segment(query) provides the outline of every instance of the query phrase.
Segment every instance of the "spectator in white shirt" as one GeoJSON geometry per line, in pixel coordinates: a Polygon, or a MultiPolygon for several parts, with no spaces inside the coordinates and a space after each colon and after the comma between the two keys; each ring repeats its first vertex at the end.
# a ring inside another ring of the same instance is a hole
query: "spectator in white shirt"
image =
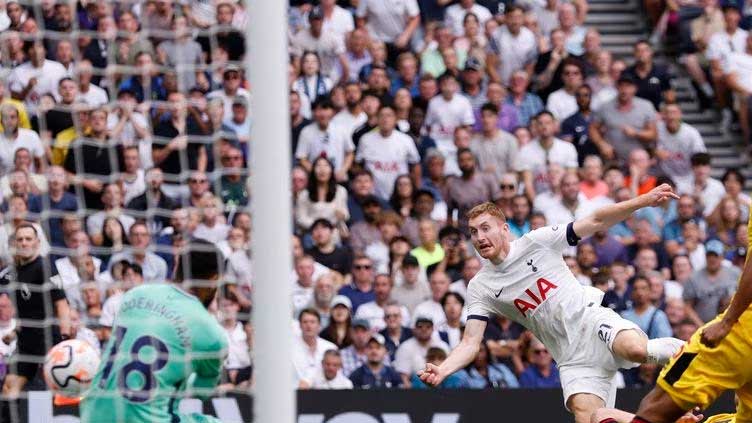
{"type": "Polygon", "coordinates": [[[311,380],[305,380],[301,387],[309,387],[312,389],[353,389],[352,381],[343,375],[342,368],[342,360],[340,352],[334,349],[325,352],[321,364],[322,370],[316,373],[311,380]]]}
{"type": "Polygon", "coordinates": [[[218,245],[221,241],[226,240],[231,226],[226,223],[224,215],[222,213],[222,205],[221,200],[210,193],[206,193],[203,197],[201,203],[201,208],[202,220],[196,227],[193,233],[193,237],[204,239],[218,245]]]}
{"type": "Polygon", "coordinates": [[[392,105],[382,105],[378,113],[378,126],[376,131],[371,131],[362,137],[358,146],[356,161],[362,163],[365,169],[371,171],[374,176],[375,186],[375,194],[381,198],[391,198],[397,176],[411,172],[413,181],[420,181],[420,157],[414,142],[410,136],[396,130],[396,114],[392,105]]]}
{"type": "Polygon", "coordinates": [[[76,70],[76,74],[78,78],[78,91],[77,102],[82,102],[92,107],[97,107],[102,106],[108,103],[109,99],[106,91],[98,86],[91,83],[93,74],[92,70],[93,68],[91,62],[87,59],[82,59],[77,63],[76,70]]]}
{"type": "Polygon", "coordinates": [[[470,101],[463,95],[458,93],[459,87],[456,77],[449,73],[444,73],[439,79],[440,94],[432,98],[429,102],[424,124],[428,135],[434,139],[440,152],[446,157],[456,157],[457,148],[454,143],[454,138],[455,129],[462,126],[474,125],[475,119],[470,101]]]}
{"type": "Polygon", "coordinates": [[[359,82],[351,81],[346,84],[344,88],[345,95],[346,107],[336,114],[332,120],[332,124],[342,128],[346,133],[351,134],[359,127],[366,122],[367,116],[361,104],[362,96],[362,92],[359,82]]]}
{"type": "Polygon", "coordinates": [[[347,10],[336,4],[336,0],[320,0],[320,7],[323,17],[323,32],[327,32],[335,34],[345,41],[348,34],[349,34],[355,29],[355,25],[353,15],[347,10]]]}
{"type": "MultiPolygon", "coordinates": [[[[319,337],[318,335],[321,329],[320,321],[320,317],[316,311],[312,309],[305,309],[300,312],[298,319],[301,335],[295,338],[292,352],[295,375],[295,379],[299,385],[301,381],[310,380],[314,375],[323,370],[321,364],[325,353],[329,350],[336,350],[337,348],[334,344],[319,337]]],[[[302,386],[307,385],[303,382],[302,386]]]]}
{"type": "MultiPolygon", "coordinates": [[[[295,260],[295,269],[296,279],[292,291],[292,298],[293,312],[296,315],[311,304],[314,298],[314,259],[308,255],[303,255],[295,260]]],[[[319,323],[322,317],[319,314],[319,323]]]]}
{"type": "Polygon", "coordinates": [[[419,304],[412,313],[416,322],[419,317],[429,317],[437,327],[444,324],[446,321],[444,310],[441,304],[441,300],[448,291],[451,281],[449,277],[445,272],[436,270],[429,276],[429,285],[431,293],[431,298],[419,304]]]}
{"type": "Polygon", "coordinates": [[[345,49],[344,38],[332,31],[323,31],[324,15],[320,7],[314,7],[308,15],[310,27],[301,30],[292,38],[292,45],[299,56],[308,51],[316,52],[321,61],[321,74],[334,80],[339,79],[345,82],[349,74],[348,65],[345,55],[345,49]],[[339,69],[341,74],[335,76],[335,72],[339,69]]]}
{"type": "Polygon", "coordinates": [[[539,194],[535,199],[534,204],[534,209],[540,211],[545,215],[546,225],[565,224],[590,214],[593,210],[593,204],[580,191],[580,179],[576,173],[566,173],[561,179],[559,193],[555,194],[548,192],[539,194]]]}
{"type": "Polygon", "coordinates": [[[307,126],[301,131],[295,156],[300,161],[300,165],[307,171],[311,172],[313,160],[321,156],[328,158],[334,166],[336,181],[347,181],[347,174],[353,162],[354,156],[354,145],[350,136],[341,128],[331,124],[334,112],[333,103],[327,98],[319,98],[314,103],[313,108],[314,122],[307,126]]]}
{"type": "Polygon", "coordinates": [[[701,153],[695,153],[690,159],[692,167],[693,178],[692,191],[687,193],[694,196],[699,206],[702,208],[704,216],[709,216],[721,200],[726,194],[725,188],[722,182],[710,176],[711,168],[710,162],[711,158],[709,154],[703,152],[701,153]]]}
{"type": "Polygon", "coordinates": [[[23,49],[28,61],[14,68],[8,79],[9,88],[13,93],[13,97],[23,101],[29,114],[36,114],[40,98],[46,94],[53,95],[57,92],[59,80],[66,76],[67,72],[64,66],[58,62],[46,59],[46,51],[43,41],[40,39],[36,41],[25,41],[23,49]]]}
{"type": "Polygon", "coordinates": [[[394,63],[398,55],[409,47],[409,43],[420,23],[420,11],[417,0],[392,0],[388,1],[380,0],[360,0],[356,10],[356,23],[358,28],[367,27],[371,35],[382,42],[386,43],[390,62],[394,63]]]}
{"type": "Polygon", "coordinates": [[[0,108],[0,122],[4,130],[0,135],[0,171],[6,173],[13,168],[14,155],[16,150],[22,147],[31,152],[34,158],[34,170],[41,173],[46,168],[45,151],[41,141],[37,133],[32,130],[19,127],[19,114],[18,109],[9,103],[5,103],[0,108]]]}
{"type": "Polygon", "coordinates": [[[731,3],[722,5],[724,20],[724,31],[717,32],[711,35],[705,52],[705,56],[710,62],[710,71],[717,100],[722,108],[722,121],[719,127],[726,128],[731,124],[732,116],[732,111],[728,102],[728,88],[725,83],[724,79],[723,64],[728,54],[733,53],[744,52],[748,34],[744,29],[738,28],[741,18],[740,9],[731,3]]]}
{"type": "Polygon", "coordinates": [[[474,14],[478,19],[480,25],[484,26],[486,22],[493,17],[490,11],[484,6],[477,4],[475,0],[460,0],[459,2],[446,8],[445,15],[445,25],[450,28],[451,28],[455,36],[460,36],[464,34],[464,30],[463,23],[466,15],[470,13],[474,14]]]}
{"type": "Polygon", "coordinates": [[[547,178],[549,164],[556,164],[574,173],[578,167],[578,157],[575,147],[570,143],[560,140],[554,136],[556,129],[556,120],[550,112],[544,110],[535,117],[538,130],[538,138],[521,148],[518,154],[518,163],[517,170],[521,173],[525,188],[525,194],[533,200],[539,193],[551,190],[550,182],[547,178]]]}
{"type": "MultiPolygon", "coordinates": [[[[358,309],[355,315],[355,319],[363,319],[369,321],[371,332],[379,332],[387,326],[384,319],[386,306],[392,299],[391,293],[394,285],[392,278],[387,274],[380,274],[375,277],[373,288],[375,296],[375,300],[361,305],[358,309]]],[[[402,306],[400,308],[402,316],[402,321],[409,322],[409,313],[406,307],[402,306]]]]}
{"type": "Polygon", "coordinates": [[[227,336],[228,344],[228,353],[224,365],[225,371],[227,375],[228,383],[235,387],[243,387],[249,385],[251,376],[251,358],[250,354],[252,338],[250,335],[250,327],[244,324],[238,320],[238,314],[240,306],[234,296],[230,295],[226,295],[219,299],[219,317],[220,323],[227,336]]]}
{"type": "Polygon", "coordinates": [[[582,66],[574,59],[565,59],[562,68],[562,74],[564,86],[550,94],[547,101],[546,107],[554,116],[558,121],[562,121],[578,111],[578,107],[575,96],[577,89],[582,86],[584,77],[582,66]]]}
{"type": "Polygon", "coordinates": [[[459,343],[462,337],[463,315],[463,310],[465,303],[463,296],[454,292],[447,292],[442,298],[440,302],[445,314],[445,321],[442,325],[437,325],[437,330],[446,334],[447,343],[451,348],[455,348],[459,343]]]}
{"type": "Polygon", "coordinates": [[[130,226],[128,239],[130,243],[131,249],[120,253],[115,254],[111,257],[108,270],[112,270],[113,265],[123,260],[140,265],[143,271],[144,280],[149,283],[165,283],[167,279],[167,266],[165,260],[148,250],[151,240],[151,236],[148,228],[146,224],[142,222],[136,222],[130,226]]]}
{"type": "Polygon", "coordinates": [[[440,348],[446,352],[450,352],[450,347],[436,336],[434,336],[434,323],[430,317],[422,316],[418,316],[413,329],[413,338],[408,339],[400,345],[395,354],[394,367],[401,375],[406,384],[410,377],[425,367],[425,360],[426,354],[429,348],[434,347],[440,348]]]}
{"type": "Polygon", "coordinates": [[[698,130],[686,123],[682,122],[682,111],[679,105],[674,103],[670,103],[663,106],[663,120],[657,124],[658,139],[655,153],[660,169],[676,184],[678,192],[687,192],[690,188],[693,179],[690,159],[693,154],[707,151],[706,147],[698,130]]]}
{"type": "Polygon", "coordinates": [[[515,4],[506,8],[505,15],[505,24],[496,30],[489,41],[489,52],[488,61],[489,75],[492,80],[508,84],[511,76],[515,71],[526,70],[530,76],[537,54],[537,39],[532,31],[523,26],[525,13],[523,8],[515,4]]]}

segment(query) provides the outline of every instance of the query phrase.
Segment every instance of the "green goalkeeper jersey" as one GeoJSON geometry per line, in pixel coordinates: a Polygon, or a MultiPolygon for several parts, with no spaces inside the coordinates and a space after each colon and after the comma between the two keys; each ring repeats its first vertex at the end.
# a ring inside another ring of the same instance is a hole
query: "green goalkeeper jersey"
{"type": "Polygon", "coordinates": [[[170,284],[150,284],[134,288],[125,294],[115,320],[110,339],[103,353],[102,360],[96,376],[81,405],[82,422],[182,422],[191,420],[190,416],[183,416],[178,413],[178,393],[187,390],[191,396],[201,396],[210,392],[216,386],[227,351],[228,342],[223,329],[197,298],[170,284]]]}

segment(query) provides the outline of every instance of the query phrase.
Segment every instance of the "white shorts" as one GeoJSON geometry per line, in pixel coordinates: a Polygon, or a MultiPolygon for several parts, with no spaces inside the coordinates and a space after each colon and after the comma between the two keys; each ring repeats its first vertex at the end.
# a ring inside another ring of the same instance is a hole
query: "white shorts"
{"type": "Polygon", "coordinates": [[[612,350],[614,340],[620,331],[634,329],[640,333],[644,333],[636,324],[623,318],[609,308],[594,306],[589,308],[583,321],[584,325],[582,332],[584,336],[572,355],[559,363],[559,369],[565,407],[570,396],[580,393],[587,393],[595,395],[603,399],[606,407],[614,408],[616,390],[615,377],[619,368],[634,368],[640,364],[628,361],[615,355],[612,350]]]}

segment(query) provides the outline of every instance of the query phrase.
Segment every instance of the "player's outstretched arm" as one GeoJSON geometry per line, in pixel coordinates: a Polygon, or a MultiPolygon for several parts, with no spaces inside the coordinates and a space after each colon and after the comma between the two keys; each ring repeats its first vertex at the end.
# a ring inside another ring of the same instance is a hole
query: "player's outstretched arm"
{"type": "Polygon", "coordinates": [[[742,313],[749,307],[752,302],[752,261],[749,253],[740,279],[738,289],[731,302],[722,319],[706,327],[701,334],[701,342],[709,347],[715,347],[730,331],[732,327],[738,320],[742,313]]]}
{"type": "Polygon", "coordinates": [[[679,199],[668,184],[662,184],[649,192],[629,200],[602,207],[589,216],[583,219],[574,222],[573,227],[575,233],[578,237],[583,238],[589,237],[597,232],[606,230],[617,223],[626,219],[634,212],[645,207],[651,207],[660,205],[671,199],[679,199]]]}
{"type": "Polygon", "coordinates": [[[448,376],[468,365],[476,356],[479,350],[480,344],[483,340],[483,336],[487,323],[477,319],[468,319],[462,340],[458,346],[452,351],[444,362],[439,366],[427,363],[426,368],[417,374],[423,382],[432,386],[437,386],[448,376]]]}

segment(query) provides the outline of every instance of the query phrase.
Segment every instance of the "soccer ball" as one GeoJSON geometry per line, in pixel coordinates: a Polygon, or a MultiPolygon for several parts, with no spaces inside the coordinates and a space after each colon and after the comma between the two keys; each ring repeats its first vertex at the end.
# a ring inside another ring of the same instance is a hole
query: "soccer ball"
{"type": "Polygon", "coordinates": [[[43,372],[45,382],[50,389],[66,396],[79,396],[88,388],[95,375],[100,363],[100,356],[96,349],[83,340],[71,339],[62,342],[54,346],[46,355],[43,372]]]}

